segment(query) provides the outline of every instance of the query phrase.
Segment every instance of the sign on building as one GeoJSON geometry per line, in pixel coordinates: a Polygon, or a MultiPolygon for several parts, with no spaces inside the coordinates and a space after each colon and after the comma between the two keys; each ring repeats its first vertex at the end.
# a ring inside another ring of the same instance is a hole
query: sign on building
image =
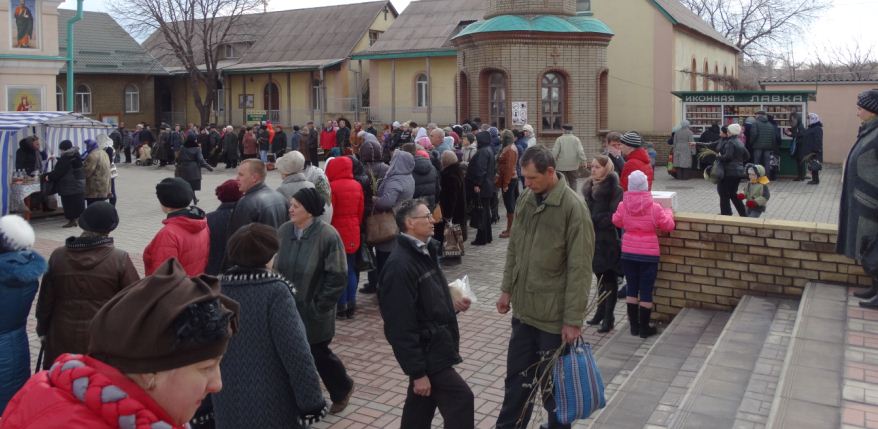
{"type": "Polygon", "coordinates": [[[512,122],[513,126],[524,126],[527,122],[527,102],[512,102],[512,122]]]}

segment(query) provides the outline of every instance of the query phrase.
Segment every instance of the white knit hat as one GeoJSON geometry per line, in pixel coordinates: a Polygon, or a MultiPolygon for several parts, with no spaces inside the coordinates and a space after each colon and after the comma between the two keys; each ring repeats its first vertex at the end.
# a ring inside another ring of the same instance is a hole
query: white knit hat
{"type": "Polygon", "coordinates": [[[636,170],[630,174],[628,178],[628,191],[648,191],[648,181],[647,177],[641,170],[636,170]]]}
{"type": "Polygon", "coordinates": [[[728,124],[727,128],[729,135],[736,136],[740,134],[741,132],[741,125],[737,123],[733,123],[729,125],[728,124]]]}
{"type": "Polygon", "coordinates": [[[281,174],[290,175],[301,172],[304,168],[305,159],[302,153],[298,151],[292,151],[287,153],[276,161],[276,167],[281,174]]]}
{"type": "Polygon", "coordinates": [[[0,218],[0,253],[4,253],[25,250],[31,248],[35,242],[35,234],[33,229],[29,223],[21,217],[16,215],[7,215],[0,218]]]}

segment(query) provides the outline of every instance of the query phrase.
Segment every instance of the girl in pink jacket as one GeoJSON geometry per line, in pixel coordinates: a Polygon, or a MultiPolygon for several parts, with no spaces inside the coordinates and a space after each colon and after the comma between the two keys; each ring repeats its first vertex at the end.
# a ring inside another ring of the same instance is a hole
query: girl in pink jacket
{"type": "Polygon", "coordinates": [[[649,325],[653,304],[652,293],[657,273],[660,251],[656,228],[666,231],[672,231],[675,226],[672,209],[665,209],[659,204],[654,202],[650,193],[646,175],[640,171],[633,171],[628,178],[628,191],[624,193],[623,198],[612,218],[613,223],[623,230],[621,264],[627,281],[627,309],[631,335],[638,335],[642,338],[646,338],[656,333],[656,329],[649,325]]]}

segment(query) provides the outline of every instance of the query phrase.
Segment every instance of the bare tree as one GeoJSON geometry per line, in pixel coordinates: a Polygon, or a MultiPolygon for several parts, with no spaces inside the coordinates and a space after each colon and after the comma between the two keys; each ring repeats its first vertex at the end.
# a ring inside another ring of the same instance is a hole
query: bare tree
{"type": "Polygon", "coordinates": [[[111,12],[122,20],[135,35],[150,35],[143,44],[161,62],[185,73],[188,77],[196,108],[200,111],[201,125],[207,125],[212,107],[216,102],[219,73],[218,64],[222,55],[219,48],[240,37],[240,22],[248,12],[259,11],[267,5],[267,0],[117,0],[109,5],[111,12]]]}
{"type": "Polygon", "coordinates": [[[848,79],[858,80],[875,79],[878,72],[878,58],[875,54],[872,47],[863,48],[857,39],[845,45],[836,47],[829,49],[828,58],[830,63],[847,75],[848,79]]]}
{"type": "Polygon", "coordinates": [[[832,0],[680,0],[682,4],[704,19],[715,29],[740,49],[747,58],[761,57],[776,51],[778,46],[782,46],[805,24],[813,20],[817,14],[830,6],[832,0]]]}

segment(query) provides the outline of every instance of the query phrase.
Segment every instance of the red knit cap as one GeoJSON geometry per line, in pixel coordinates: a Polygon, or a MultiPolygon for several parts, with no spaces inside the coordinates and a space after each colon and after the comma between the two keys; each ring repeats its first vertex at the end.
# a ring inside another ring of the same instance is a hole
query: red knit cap
{"type": "Polygon", "coordinates": [[[218,199],[222,202],[236,202],[241,199],[243,195],[238,187],[239,182],[235,179],[229,179],[216,188],[215,193],[218,199]]]}

